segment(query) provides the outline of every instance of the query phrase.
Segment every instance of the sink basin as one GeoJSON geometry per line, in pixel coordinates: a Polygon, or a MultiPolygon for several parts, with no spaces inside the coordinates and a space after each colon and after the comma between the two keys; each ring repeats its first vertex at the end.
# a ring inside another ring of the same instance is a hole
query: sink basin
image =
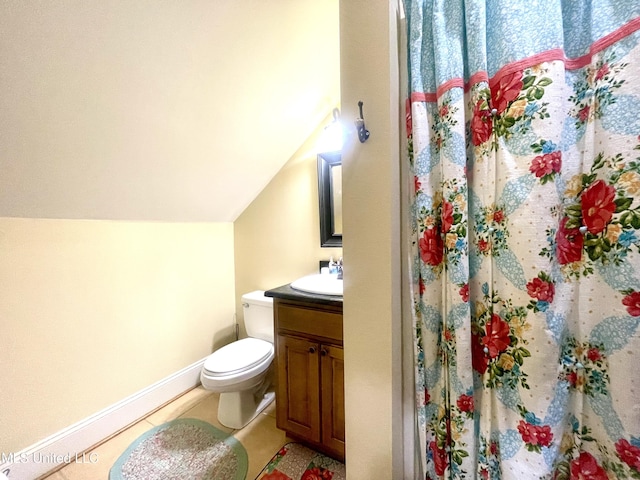
{"type": "Polygon", "coordinates": [[[291,283],[291,288],[304,292],[317,294],[339,296],[343,296],[343,280],[337,278],[337,275],[333,274],[316,274],[300,278],[291,283]]]}

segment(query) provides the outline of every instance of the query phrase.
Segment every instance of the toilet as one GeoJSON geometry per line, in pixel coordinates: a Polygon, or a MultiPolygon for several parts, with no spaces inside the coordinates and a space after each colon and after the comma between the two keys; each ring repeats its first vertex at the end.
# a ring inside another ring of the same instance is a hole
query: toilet
{"type": "Polygon", "coordinates": [[[274,349],[273,310],[273,299],[264,296],[264,291],[253,291],[242,296],[245,327],[249,337],[231,343],[219,349],[206,358],[201,372],[200,379],[203,387],[208,390],[219,393],[218,421],[227,428],[240,429],[246,425],[274,400],[275,396],[272,385],[274,349]]]}

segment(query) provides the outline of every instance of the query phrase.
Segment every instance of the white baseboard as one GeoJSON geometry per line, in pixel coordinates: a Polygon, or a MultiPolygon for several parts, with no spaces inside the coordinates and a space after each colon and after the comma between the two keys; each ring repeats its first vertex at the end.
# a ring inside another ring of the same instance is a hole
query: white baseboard
{"type": "Polygon", "coordinates": [[[77,423],[70,426],[19,452],[11,453],[2,453],[0,459],[0,479],[4,480],[3,474],[10,480],[33,480],[63,464],[79,462],[88,463],[96,460],[88,454],[82,455],[86,450],[145,416],[154,410],[200,383],[200,374],[205,358],[195,363],[77,423]]]}

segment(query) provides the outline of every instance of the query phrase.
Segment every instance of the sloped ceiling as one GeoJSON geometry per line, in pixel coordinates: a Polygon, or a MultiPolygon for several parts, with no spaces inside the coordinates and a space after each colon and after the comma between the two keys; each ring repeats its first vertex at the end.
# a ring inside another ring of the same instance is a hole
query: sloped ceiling
{"type": "Polygon", "coordinates": [[[338,0],[68,0],[52,2],[36,0],[6,0],[0,6],[0,216],[171,221],[233,221],[339,103],[339,57],[338,0]]]}

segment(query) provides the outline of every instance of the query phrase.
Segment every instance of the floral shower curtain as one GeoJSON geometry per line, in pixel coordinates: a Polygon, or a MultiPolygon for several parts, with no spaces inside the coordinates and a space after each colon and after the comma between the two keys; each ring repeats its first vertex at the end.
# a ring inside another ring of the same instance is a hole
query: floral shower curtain
{"type": "Polygon", "coordinates": [[[414,309],[416,404],[422,478],[489,479],[640,479],[640,1],[634,0],[405,0],[408,41],[410,100],[406,103],[410,166],[416,182],[412,199],[412,274],[414,309]]]}

